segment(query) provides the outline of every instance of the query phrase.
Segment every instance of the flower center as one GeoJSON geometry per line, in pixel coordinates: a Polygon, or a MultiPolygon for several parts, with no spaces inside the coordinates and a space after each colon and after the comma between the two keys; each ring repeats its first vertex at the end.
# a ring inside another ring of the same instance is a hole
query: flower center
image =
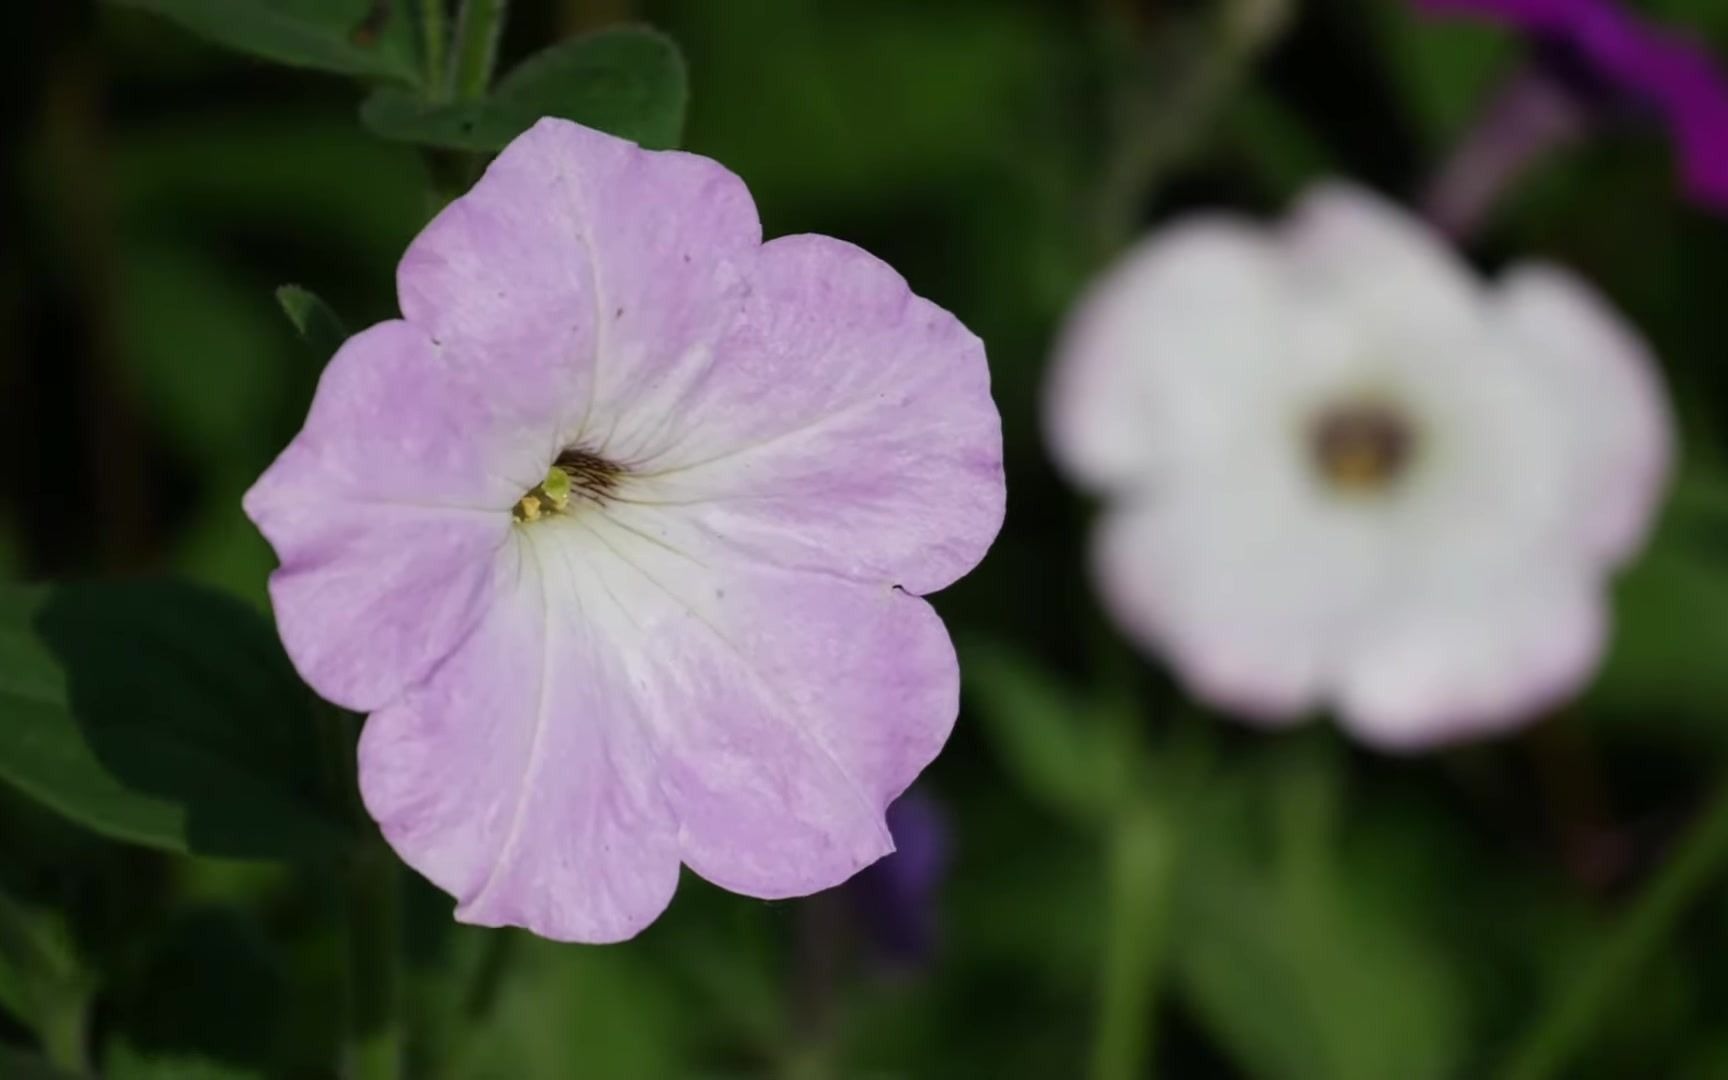
{"type": "Polygon", "coordinates": [[[1414,426],[1402,412],[1381,401],[1352,401],[1328,407],[1317,414],[1308,430],[1310,457],[1317,474],[1335,491],[1351,495],[1373,495],[1387,490],[1405,472],[1416,448],[1417,434],[1414,426]]]}
{"type": "Polygon", "coordinates": [[[567,512],[573,500],[583,500],[601,505],[615,489],[625,470],[621,467],[582,449],[571,448],[563,451],[549,468],[544,480],[521,497],[511,512],[514,520],[522,523],[535,521],[550,514],[567,512]]]}

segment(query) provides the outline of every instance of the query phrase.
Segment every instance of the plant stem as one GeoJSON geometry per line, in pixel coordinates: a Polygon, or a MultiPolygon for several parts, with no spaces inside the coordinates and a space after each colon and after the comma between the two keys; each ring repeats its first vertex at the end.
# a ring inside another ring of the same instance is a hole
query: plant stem
{"type": "Polygon", "coordinates": [[[1728,779],[1724,779],[1696,822],[1577,977],[1568,980],[1512,1054],[1501,1074],[1511,1080],[1540,1080],[1560,1074],[1583,1047],[1619,994],[1636,992],[1634,980],[1641,966],[1728,863],[1728,779]]]}
{"type": "MultiPolygon", "coordinates": [[[[1151,190],[1194,151],[1262,52],[1278,37],[1289,17],[1290,0],[1226,0],[1209,6],[1206,17],[1177,23],[1162,31],[1140,55],[1111,56],[1107,47],[1100,63],[1120,68],[1109,109],[1110,150],[1100,166],[1098,185],[1092,196],[1092,229],[1095,252],[1102,259],[1112,258],[1138,232],[1140,211],[1151,190]]],[[[1101,38],[1113,45],[1122,37],[1123,26],[1135,22],[1133,11],[1121,15],[1106,3],[1100,21],[1101,38]]]]}
{"type": "Polygon", "coordinates": [[[507,0],[463,0],[455,32],[455,53],[450,66],[447,86],[449,94],[459,100],[477,99],[484,96],[490,85],[494,69],[507,6],[507,0]]]}
{"type": "Polygon", "coordinates": [[[399,1080],[402,1074],[402,1037],[397,973],[398,959],[398,877],[393,855],[379,843],[352,858],[345,885],[349,975],[348,1073],[357,1080],[399,1080]]]}
{"type": "Polygon", "coordinates": [[[89,982],[80,972],[75,958],[45,937],[28,912],[8,896],[0,892],[0,967],[13,969],[23,987],[23,1002],[14,1002],[29,1013],[24,1017],[37,1037],[44,1057],[53,1065],[70,1073],[82,1074],[89,1069],[88,1044],[89,982]]]}
{"type": "Polygon", "coordinates": [[[402,1074],[402,1024],[398,980],[399,952],[398,941],[399,873],[394,855],[377,835],[360,802],[356,766],[356,718],[339,709],[320,703],[316,709],[329,803],[351,823],[356,838],[349,850],[342,853],[338,873],[346,951],[346,984],[344,988],[344,1076],[359,1080],[399,1080],[402,1074]]]}
{"type": "Polygon", "coordinates": [[[418,0],[417,18],[422,58],[425,95],[435,100],[442,99],[446,81],[445,69],[447,42],[447,29],[446,0],[418,0]]]}
{"type": "Polygon", "coordinates": [[[44,1004],[37,1017],[35,1027],[44,1058],[55,1067],[75,1075],[84,1075],[89,1071],[90,1063],[87,1049],[88,1035],[88,1001],[82,994],[64,994],[56,997],[53,1002],[44,1004]]]}
{"type": "Polygon", "coordinates": [[[1109,830],[1107,914],[1092,1069],[1094,1080],[1126,1080],[1148,1077],[1156,1038],[1153,1014],[1160,974],[1165,960],[1175,850],[1163,806],[1146,796],[1128,796],[1109,830]]]}

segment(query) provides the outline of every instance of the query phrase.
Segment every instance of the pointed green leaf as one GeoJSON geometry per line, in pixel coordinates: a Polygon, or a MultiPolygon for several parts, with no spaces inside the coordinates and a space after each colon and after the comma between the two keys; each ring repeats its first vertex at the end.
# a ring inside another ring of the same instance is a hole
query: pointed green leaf
{"type": "Polygon", "coordinates": [[[484,152],[498,151],[541,118],[551,116],[566,118],[652,148],[674,148],[681,138],[688,85],[683,58],[668,37],[644,28],[619,28],[561,42],[529,58],[503,78],[489,96],[479,101],[435,104],[402,89],[382,88],[365,101],[360,114],[367,127],[383,137],[457,150],[484,152]]]}
{"type": "Polygon", "coordinates": [[[347,331],[334,311],[319,296],[298,285],[290,284],[279,287],[276,292],[278,302],[304,341],[321,363],[329,360],[348,337],[347,331]]]}
{"type": "Polygon", "coordinates": [[[308,691],[295,678],[268,623],[245,605],[223,594],[176,581],[0,587],[0,779],[68,817],[111,838],[175,851],[241,857],[311,856],[334,849],[346,835],[318,805],[319,775],[308,691]]]}
{"type": "Polygon", "coordinates": [[[359,76],[415,82],[419,76],[408,3],[379,3],[375,0],[109,0],[117,5],[153,12],[218,45],[285,64],[359,76]]]}

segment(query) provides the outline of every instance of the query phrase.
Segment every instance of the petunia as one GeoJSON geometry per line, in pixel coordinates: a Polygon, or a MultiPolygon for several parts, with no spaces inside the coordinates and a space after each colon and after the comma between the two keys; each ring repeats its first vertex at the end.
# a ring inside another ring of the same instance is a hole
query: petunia
{"type": "Polygon", "coordinates": [[[1656,368],[1643,343],[1588,287],[1556,267],[1527,263],[1484,285],[1420,223],[1364,191],[1334,184],[1311,193],[1283,226],[1268,228],[1220,215],[1173,223],[1128,254],[1084,297],[1061,341],[1047,401],[1051,446],[1070,474],[1107,503],[1094,539],[1095,575],[1104,604],[1130,636],[1164,656],[1196,696],[1264,723],[1283,724],[1328,707],[1364,742],[1404,750],[1508,728],[1556,703],[1589,677],[1604,639],[1606,578],[1638,548],[1668,471],[1670,423],[1656,368]]]}
{"type": "Polygon", "coordinates": [[[397,273],[402,316],[355,335],[328,365],[303,429],[245,498],[245,507],[281,558],[270,589],[282,637],[299,673],[326,699],[369,715],[359,749],[363,801],[401,858],[456,898],[463,922],[521,926],[553,939],[604,942],[632,936],[667,907],[683,864],[721,887],[758,897],[793,897],[834,885],[893,849],[883,811],[943,746],[957,711],[957,663],[943,624],[922,596],[950,584],[979,562],[1003,519],[1000,431],[981,342],[872,255],[839,240],[806,234],[766,242],[744,183],[716,162],[689,153],[656,152],[551,118],[521,136],[408,247],[397,273]]]}
{"type": "Polygon", "coordinates": [[[1690,198],[1718,210],[1728,211],[1728,76],[1702,44],[1681,33],[1651,23],[1615,0],[1414,0],[1419,8],[1431,14],[1474,16],[1500,21],[1528,33],[1544,48],[1537,69],[1552,95],[1564,96],[1574,108],[1586,113],[1620,105],[1659,114],[1670,128],[1677,147],[1683,181],[1690,198]]]}

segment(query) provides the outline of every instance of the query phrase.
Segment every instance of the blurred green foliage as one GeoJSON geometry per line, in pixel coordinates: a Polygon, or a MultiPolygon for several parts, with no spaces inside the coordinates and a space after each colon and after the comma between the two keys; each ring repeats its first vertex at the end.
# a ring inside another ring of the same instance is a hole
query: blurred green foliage
{"type": "MultiPolygon", "coordinates": [[[[0,684],[0,742],[23,747],[0,798],[0,1076],[61,1077],[36,1052],[93,1047],[87,1065],[117,1079],[333,1076],[344,960],[332,873],[213,857],[279,853],[319,828],[310,703],[288,676],[232,688],[217,674],[240,662],[283,673],[262,618],[271,553],[239,510],[239,496],[298,426],[337,332],[392,315],[394,262],[451,179],[413,145],[490,150],[571,86],[601,89],[578,119],[641,122],[636,137],[716,156],[751,184],[770,235],[819,230],[865,245],[986,339],[1006,431],[1012,504],[1007,531],[982,569],[935,601],[961,641],[967,680],[962,724],[925,784],[952,812],[955,839],[936,955],[919,971],[884,970],[843,894],[770,905],[725,894],[688,876],[670,913],[630,946],[590,950],[454,925],[446,898],[418,880],[404,885],[408,1076],[449,1079],[762,1075],[1069,1076],[1087,1059],[1111,908],[1110,814],[1151,791],[1179,840],[1166,919],[1167,991],[1142,1016],[1168,1075],[1367,1078],[1482,1075],[1504,1058],[1541,1004],[1573,980],[1728,761],[1727,224],[1677,201],[1663,141],[1641,127],[1572,148],[1519,186],[1472,254],[1487,268],[1534,255],[1570,263],[1628,312],[1658,348],[1683,419],[1684,476],[1646,555],[1619,582],[1614,643],[1596,686],[1537,733],[1413,761],[1354,752],[1327,731],[1257,734],[1191,712],[1155,665],[1126,657],[1102,627],[1083,573],[1086,512],[1044,462],[1037,405],[1045,358],[1063,311],[1101,259],[1094,222],[1111,162],[1142,129],[1121,124],[1121,86],[1150,87],[1188,6],[1055,0],[517,0],[491,98],[427,104],[412,24],[360,0],[130,0],[34,6],[10,37],[8,242],[0,252],[8,475],[0,561],[19,580],[175,571],[203,585],[136,586],[126,605],[80,603],[76,586],[7,608],[0,648],[38,678],[0,684]],[[162,701],[183,741],[129,742],[125,682],[166,672],[180,696],[162,701]],[[85,772],[86,796],[47,812],[24,797],[56,769],[85,772]],[[95,666],[120,696],[76,710],[77,674],[95,666]],[[202,767],[215,755],[263,779],[234,793],[202,767]],[[1209,731],[1204,754],[1180,741],[1193,727],[1209,731]],[[642,21],[667,37],[609,28],[642,21]]],[[[1270,213],[1319,175],[1347,173],[1411,197],[1520,55],[1520,45],[1491,28],[1419,21],[1400,0],[1311,0],[1270,53],[1237,80],[1131,204],[1139,228],[1203,204],[1270,213]]],[[[1640,971],[1567,1076],[1721,1075],[1728,1066],[1728,894],[1717,888],[1640,971]]],[[[1728,48],[1728,15],[1709,0],[1649,4],[1728,48]]]]}

